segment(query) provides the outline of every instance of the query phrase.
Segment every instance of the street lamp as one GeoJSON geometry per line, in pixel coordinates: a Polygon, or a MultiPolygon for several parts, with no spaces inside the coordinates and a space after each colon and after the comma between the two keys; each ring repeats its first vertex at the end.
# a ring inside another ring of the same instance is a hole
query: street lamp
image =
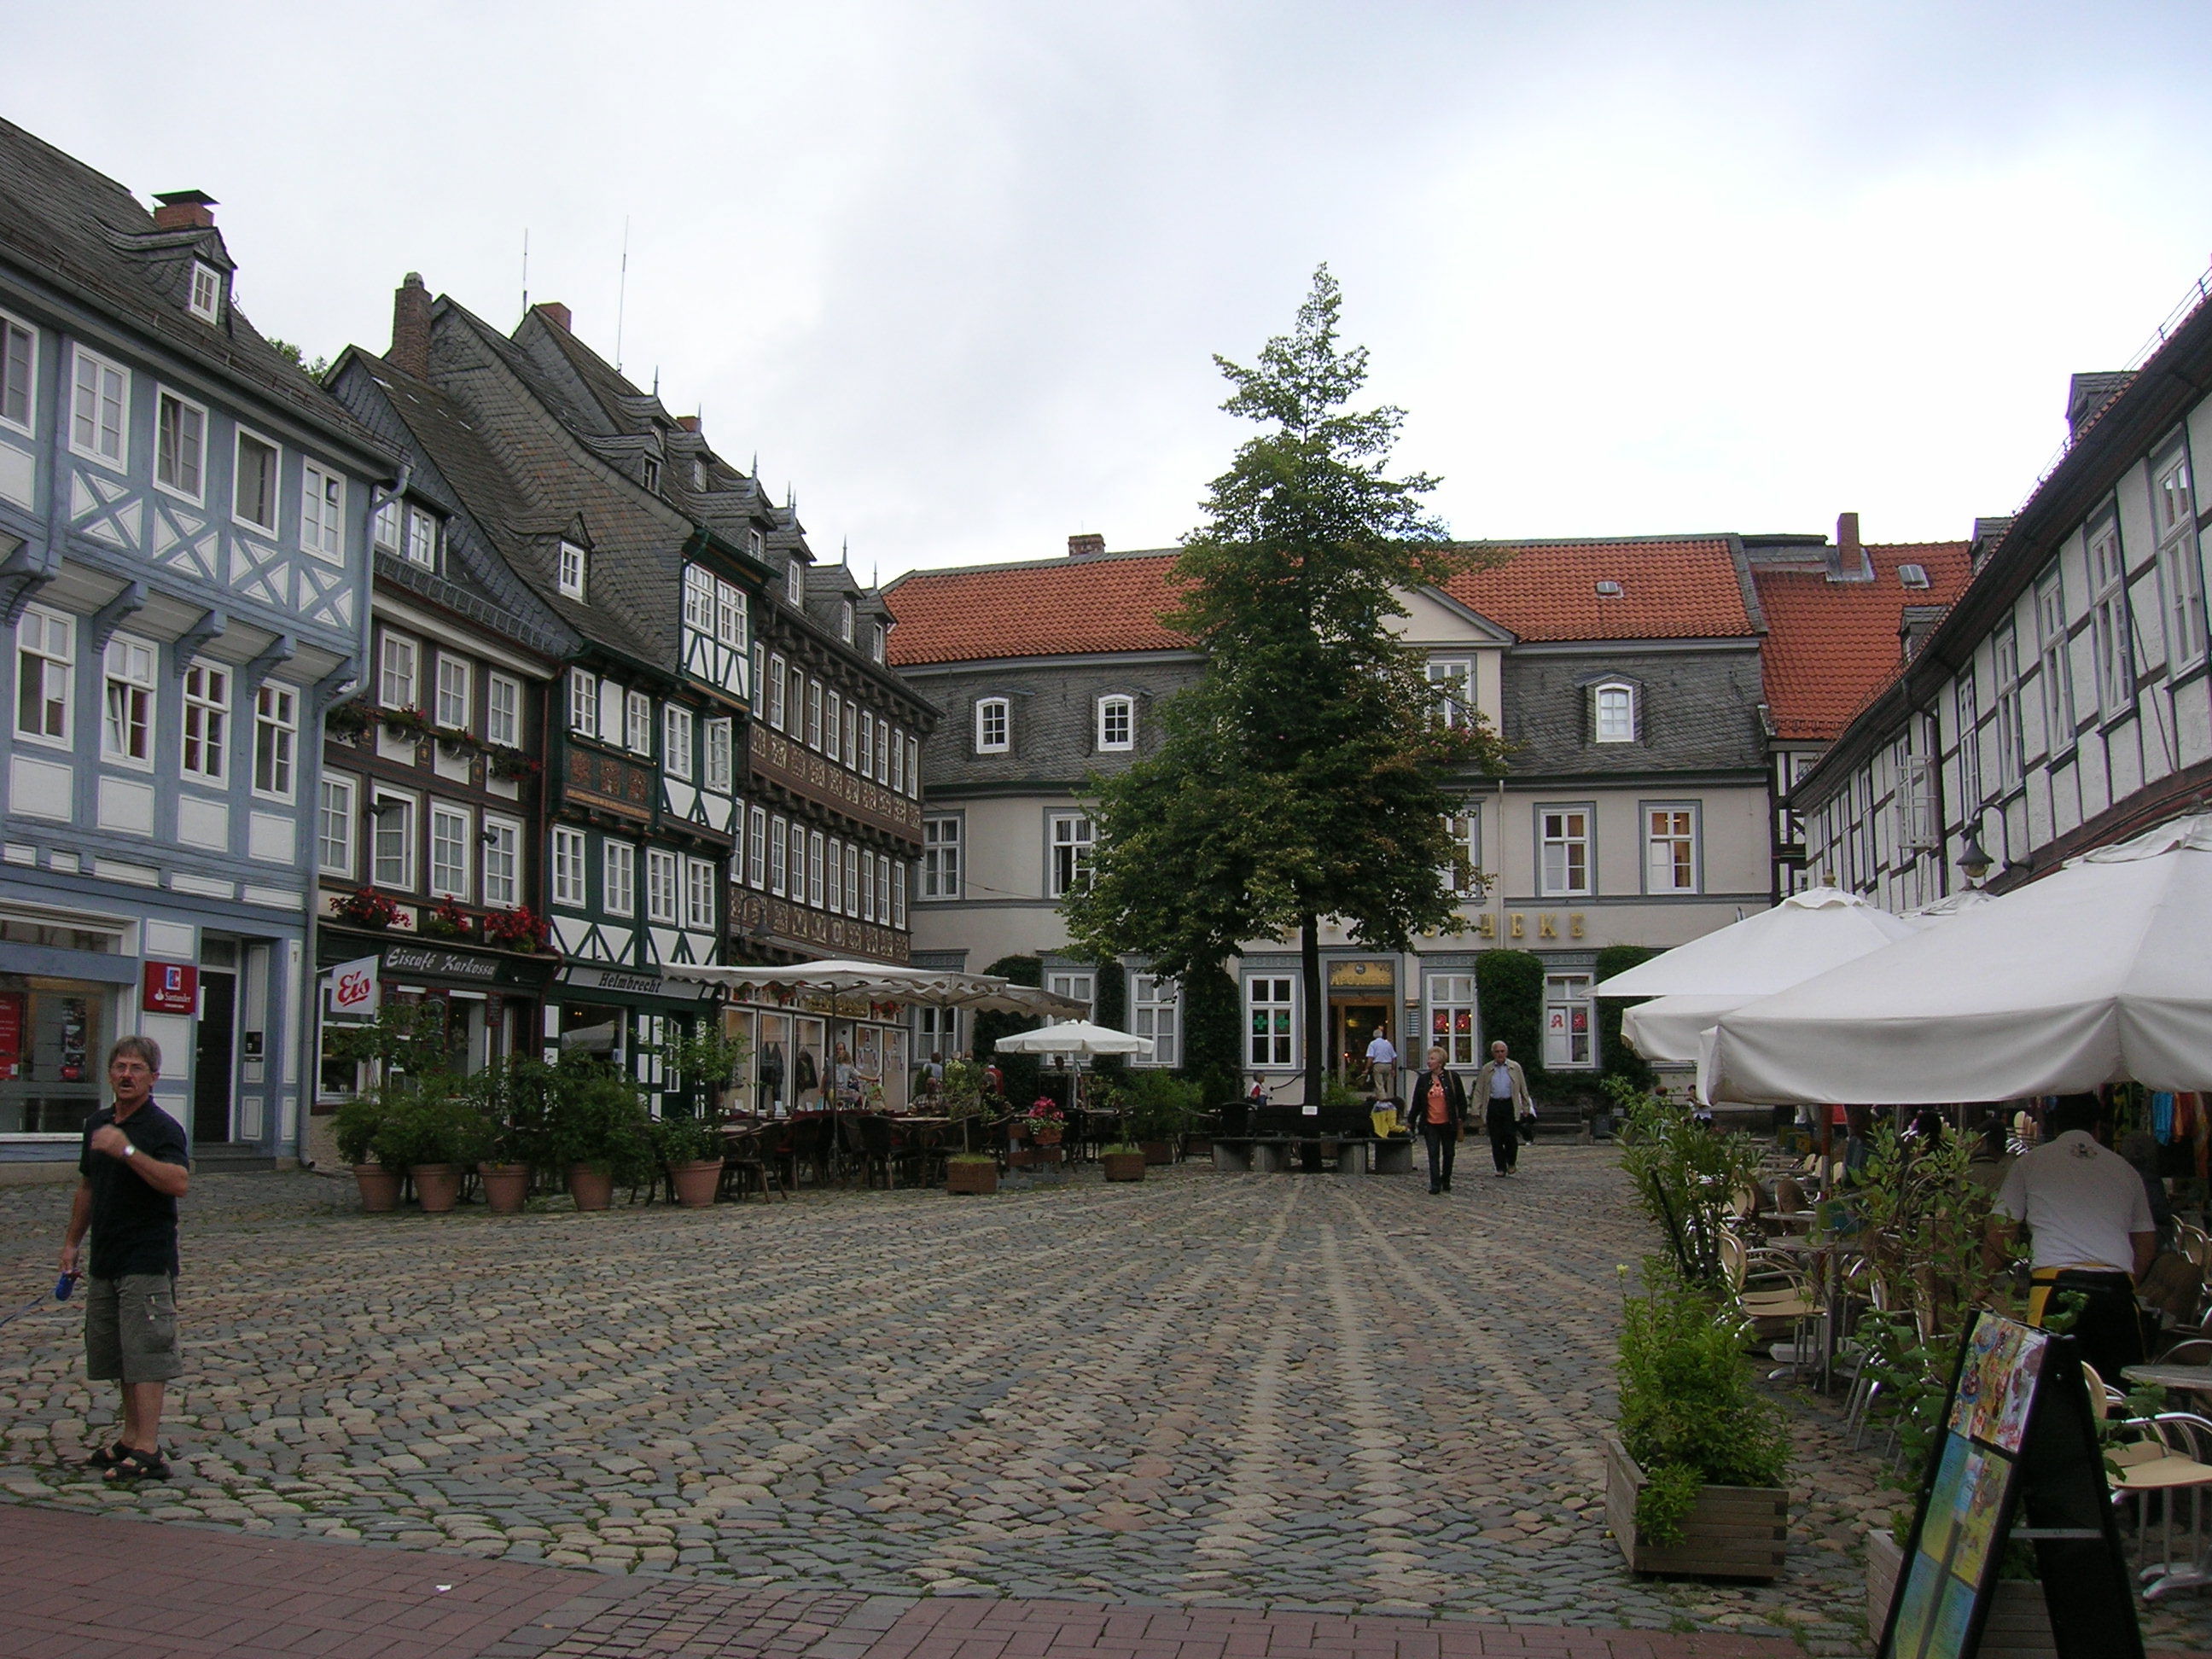
{"type": "Polygon", "coordinates": [[[1978,888],[1984,884],[1994,861],[1979,842],[1978,834],[1971,831],[1957,860],[1958,866],[1965,875],[1971,887],[1978,888]]]}

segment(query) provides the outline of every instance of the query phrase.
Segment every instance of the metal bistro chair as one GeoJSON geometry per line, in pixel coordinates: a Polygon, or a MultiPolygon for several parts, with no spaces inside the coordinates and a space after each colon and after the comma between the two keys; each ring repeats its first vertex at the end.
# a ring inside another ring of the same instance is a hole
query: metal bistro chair
{"type": "Polygon", "coordinates": [[[756,1123],[745,1125],[726,1125],[723,1127],[724,1156],[722,1174],[718,1188],[717,1197],[742,1198],[748,1188],[757,1188],[764,1203],[773,1189],[787,1202],[789,1194],[783,1191],[769,1164],[766,1142],[767,1126],[756,1123]]]}

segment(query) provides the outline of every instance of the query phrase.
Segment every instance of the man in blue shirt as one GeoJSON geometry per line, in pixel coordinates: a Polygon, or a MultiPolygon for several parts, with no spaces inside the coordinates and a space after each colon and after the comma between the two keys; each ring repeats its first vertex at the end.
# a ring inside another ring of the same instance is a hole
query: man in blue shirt
{"type": "Polygon", "coordinates": [[[107,1076],[114,1103],[94,1114],[86,1123],[80,1159],[81,1177],[59,1260],[64,1273],[77,1274],[81,1247],[90,1234],[85,1325],[88,1379],[119,1384],[123,1421],[119,1437],[88,1460],[112,1480],[166,1478],[169,1471],[158,1444],[166,1382],[180,1373],[173,1293],[179,1265],[176,1204],[189,1185],[189,1141],[182,1127],[151,1100],[161,1059],[157,1043],[143,1036],[125,1036],[110,1049],[107,1076]]]}

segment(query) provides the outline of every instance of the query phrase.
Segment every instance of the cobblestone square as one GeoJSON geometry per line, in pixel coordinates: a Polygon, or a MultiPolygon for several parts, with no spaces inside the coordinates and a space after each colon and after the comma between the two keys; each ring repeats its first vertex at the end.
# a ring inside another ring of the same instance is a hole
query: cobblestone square
{"type": "MultiPolygon", "coordinates": [[[[76,1309],[39,1312],[0,1333],[0,1382],[10,1401],[0,1487],[14,1501],[719,1581],[733,1587],[902,1596],[962,1595],[1795,1635],[1815,1653],[1862,1651],[1860,1534],[1890,1502],[1820,1404],[1796,1403],[1791,1569],[1772,1587],[1645,1582],[1626,1574],[1601,1519],[1600,1437],[1610,1423],[1619,1267],[1648,1247],[1608,1149],[1541,1146],[1509,1181],[1470,1166],[1443,1198],[1414,1177],[1224,1176],[1189,1165],[1124,1187],[1089,1179],[974,1200],[931,1191],[803,1193],[790,1203],[572,1213],[359,1216],[350,1186],[310,1175],[204,1176],[187,1203],[182,1301],[191,1352],[167,1432],[179,1478],[134,1492],[106,1490],[73,1466],[112,1407],[83,1382],[76,1309]]],[[[22,1296],[51,1273],[68,1188],[0,1192],[0,1265],[22,1296]]],[[[2148,1616],[2153,1646],[2206,1647],[2212,1624],[2189,1596],[2148,1616]]]]}

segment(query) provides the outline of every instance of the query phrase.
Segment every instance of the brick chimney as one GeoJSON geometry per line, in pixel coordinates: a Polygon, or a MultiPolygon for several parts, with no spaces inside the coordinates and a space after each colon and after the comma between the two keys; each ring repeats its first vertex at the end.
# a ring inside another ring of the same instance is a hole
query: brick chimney
{"type": "Polygon", "coordinates": [[[394,367],[419,380],[428,379],[432,302],[419,272],[409,272],[395,293],[391,348],[386,356],[394,367]]]}
{"type": "Polygon", "coordinates": [[[217,204],[216,199],[197,189],[157,194],[155,198],[157,204],[153,216],[156,230],[167,232],[210,228],[216,223],[210,208],[217,204]]]}
{"type": "Polygon", "coordinates": [[[1848,512],[1839,514],[1828,578],[1832,581],[1860,582],[1874,580],[1873,566],[1861,543],[1858,513],[1848,512]]]}
{"type": "Polygon", "coordinates": [[[699,415],[678,416],[677,423],[681,428],[695,434],[700,431],[702,422],[699,415]]]}
{"type": "Polygon", "coordinates": [[[1102,556],[1105,550],[1105,538],[1102,533],[1079,533],[1069,535],[1067,543],[1069,557],[1073,558],[1102,556]]]}
{"type": "Polygon", "coordinates": [[[565,304],[556,301],[542,301],[532,309],[564,332],[573,332],[570,310],[565,304]]]}

